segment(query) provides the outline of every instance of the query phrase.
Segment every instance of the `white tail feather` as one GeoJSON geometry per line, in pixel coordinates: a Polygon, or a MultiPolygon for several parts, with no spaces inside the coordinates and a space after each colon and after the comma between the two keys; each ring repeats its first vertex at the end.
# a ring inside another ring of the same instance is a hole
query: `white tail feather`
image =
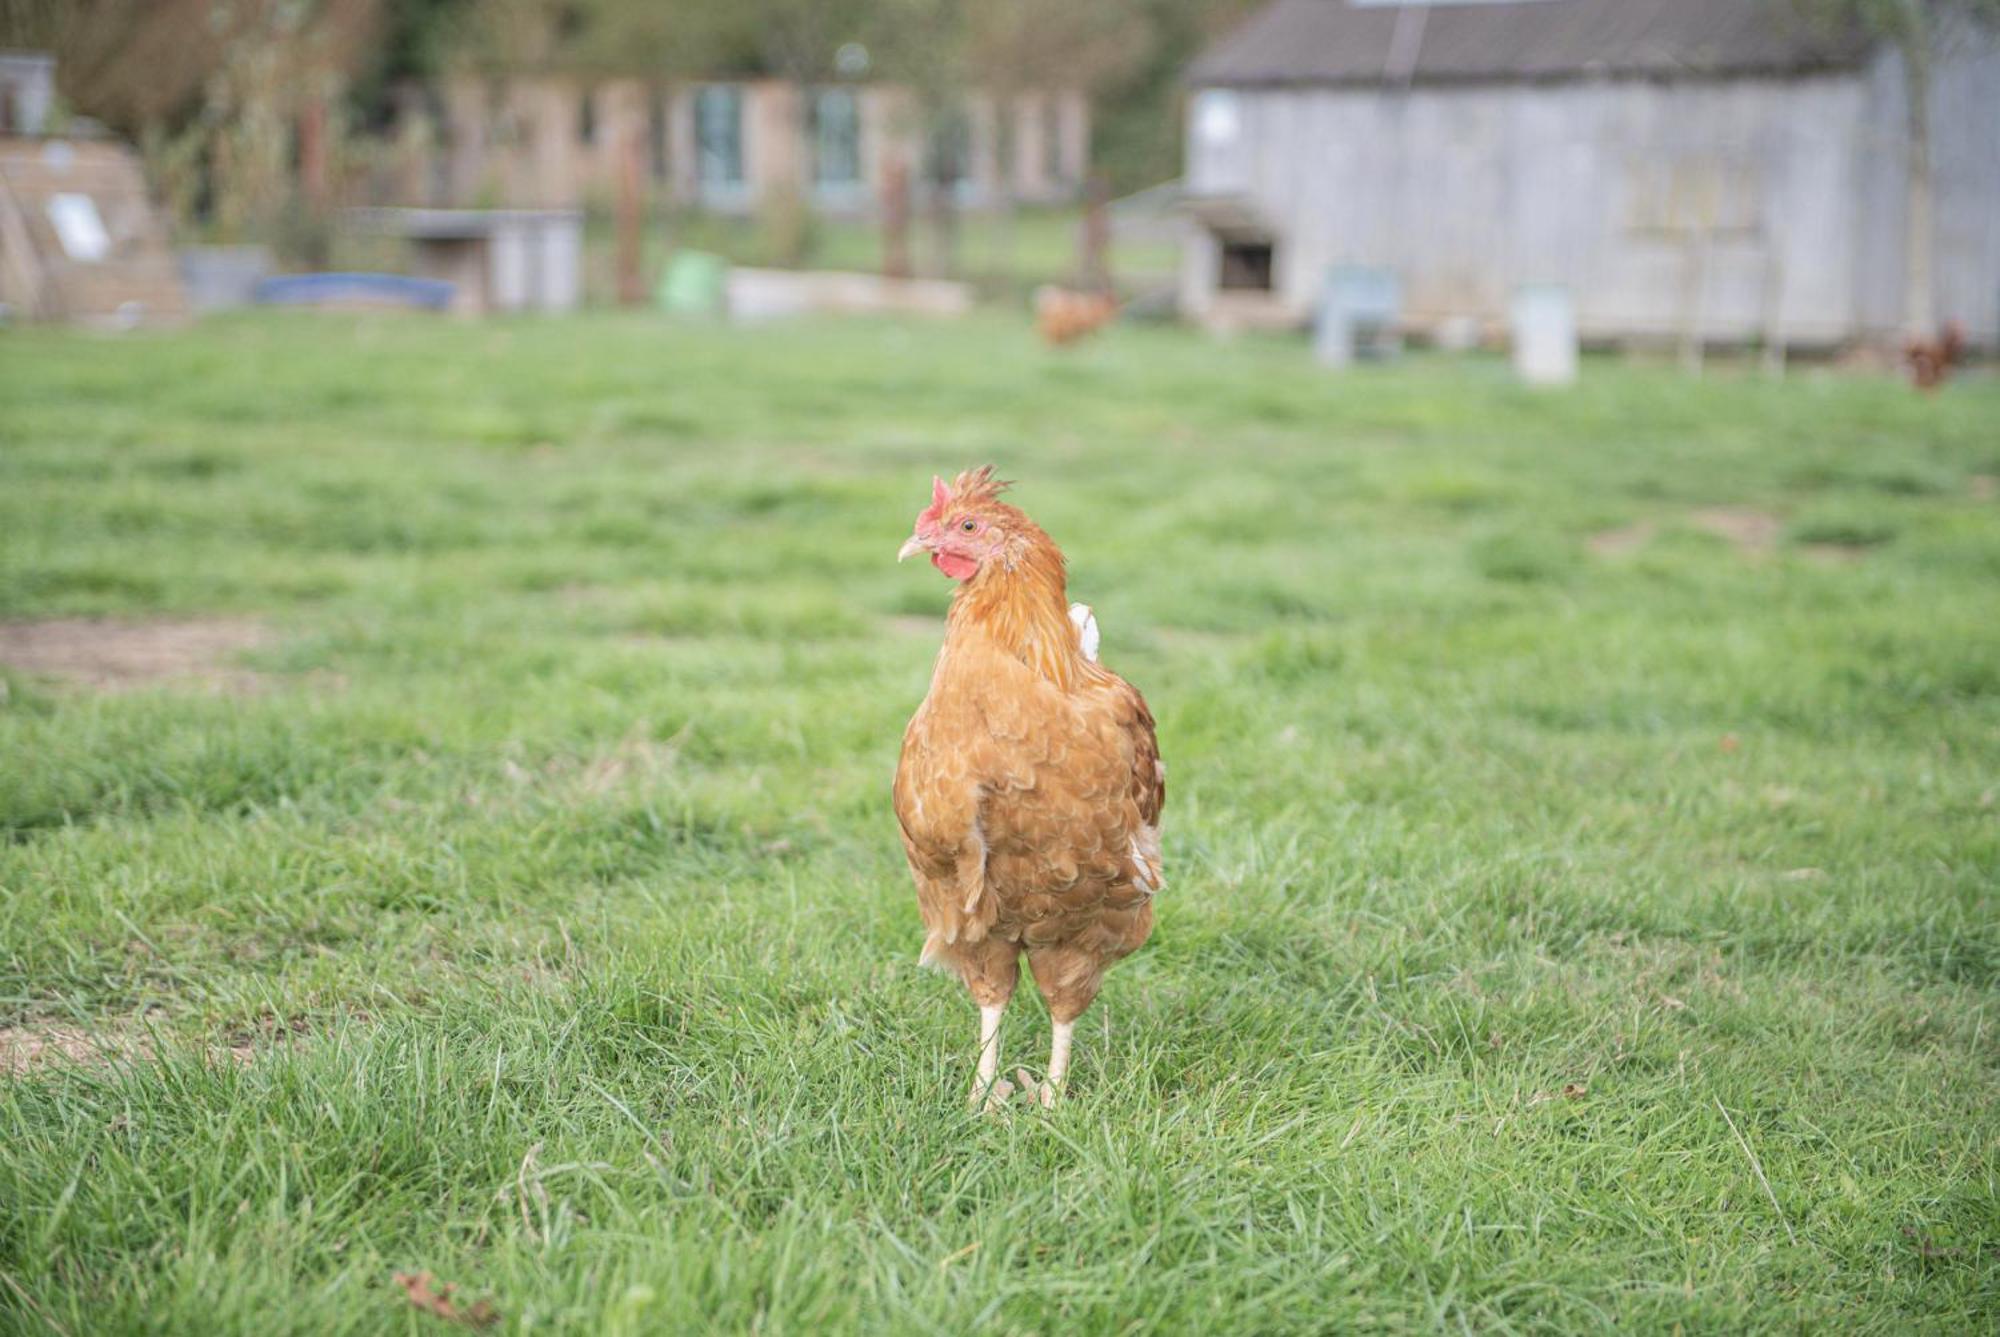
{"type": "Polygon", "coordinates": [[[1097,623],[1090,606],[1074,602],[1069,609],[1069,618],[1076,627],[1084,656],[1092,662],[1097,662],[1100,637],[1097,623]]]}

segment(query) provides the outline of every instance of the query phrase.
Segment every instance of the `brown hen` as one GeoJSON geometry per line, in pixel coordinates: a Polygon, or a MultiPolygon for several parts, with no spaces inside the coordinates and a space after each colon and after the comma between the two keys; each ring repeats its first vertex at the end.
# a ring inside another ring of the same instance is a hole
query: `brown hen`
{"type": "Polygon", "coordinates": [[[1084,338],[1115,319],[1119,310],[1116,298],[1107,292],[1078,291],[1048,285],[1036,290],[1034,301],[1037,328],[1044,341],[1054,346],[1062,346],[1084,338]]]}
{"type": "Polygon", "coordinates": [[[987,468],[961,474],[949,488],[939,479],[898,559],[923,551],[940,571],[958,583],[928,694],[906,729],[893,800],[926,929],[923,960],[958,972],[982,1012],[974,1104],[1000,1105],[1013,1090],[999,1075],[999,1027],[1024,955],[1053,1016],[1053,1042],[1045,1081],[1018,1070],[1019,1082],[1044,1104],[1052,1104],[1067,1075],[1074,1023],[1095,997],[1108,967],[1143,944],[1153,927],[1152,898],[1162,885],[1159,824],[1165,785],[1152,716],[1138,690],[1095,662],[1096,628],[1087,608],[1067,604],[1064,556],[1047,534],[998,495],[1005,486],[987,468]]]}

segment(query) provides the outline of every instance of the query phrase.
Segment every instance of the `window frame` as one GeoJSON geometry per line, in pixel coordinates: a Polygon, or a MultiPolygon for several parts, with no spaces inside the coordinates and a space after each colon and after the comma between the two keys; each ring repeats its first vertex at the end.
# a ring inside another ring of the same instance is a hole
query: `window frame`
{"type": "Polygon", "coordinates": [[[739,202],[747,195],[749,178],[747,120],[747,99],[743,85],[731,83],[710,83],[695,88],[691,107],[694,133],[695,183],[703,202],[739,202]],[[733,114],[711,111],[720,100],[726,100],[733,114]]]}
{"type": "Polygon", "coordinates": [[[832,85],[810,88],[807,93],[807,127],[810,156],[811,187],[815,196],[837,202],[853,200],[863,193],[866,183],[863,117],[859,90],[848,86],[832,85]],[[839,128],[848,136],[841,155],[850,169],[848,174],[837,177],[828,176],[826,169],[829,160],[828,105],[844,105],[845,124],[839,128]]]}

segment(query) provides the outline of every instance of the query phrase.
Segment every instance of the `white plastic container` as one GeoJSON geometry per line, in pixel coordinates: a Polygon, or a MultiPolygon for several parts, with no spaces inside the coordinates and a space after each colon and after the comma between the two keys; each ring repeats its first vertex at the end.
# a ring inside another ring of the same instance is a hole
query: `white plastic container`
{"type": "Polygon", "coordinates": [[[1573,384],[1578,374],[1578,339],[1573,298],[1567,288],[1552,284],[1529,284],[1517,289],[1509,310],[1513,364],[1516,372],[1527,385],[1560,386],[1573,384]]]}

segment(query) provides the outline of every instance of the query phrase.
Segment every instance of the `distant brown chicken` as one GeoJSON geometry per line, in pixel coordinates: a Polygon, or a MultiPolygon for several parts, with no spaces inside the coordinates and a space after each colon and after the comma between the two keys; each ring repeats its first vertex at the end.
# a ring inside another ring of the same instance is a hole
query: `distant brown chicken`
{"type": "Polygon", "coordinates": [[[1962,325],[1953,320],[1944,325],[1936,337],[1912,338],[1906,342],[1905,355],[1910,366],[1913,382],[1920,389],[1931,390],[1940,386],[1963,356],[1965,345],[1965,333],[1962,325]]]}
{"type": "Polygon", "coordinates": [[[1044,340],[1052,345],[1061,346],[1085,337],[1114,319],[1118,312],[1118,303],[1112,294],[1099,292],[1081,292],[1050,285],[1039,288],[1035,294],[1036,327],[1044,340]]]}
{"type": "Polygon", "coordinates": [[[1107,968],[1145,943],[1153,924],[1152,900],[1163,884],[1159,824],[1165,784],[1153,720],[1139,691],[1095,661],[1097,627],[1087,607],[1067,604],[1064,555],[1022,511],[998,499],[1004,485],[986,468],[961,474],[949,488],[939,479],[898,560],[920,552],[957,585],[928,694],[907,727],[894,787],[894,803],[926,933],[923,960],[959,973],[981,1011],[975,1103],[998,1108],[1013,1092],[999,1074],[999,1028],[1024,955],[1054,1020],[1052,1046],[1045,1081],[1016,1070],[1022,1088],[1051,1106],[1068,1075],[1074,1023],[1096,997],[1107,968]]]}

